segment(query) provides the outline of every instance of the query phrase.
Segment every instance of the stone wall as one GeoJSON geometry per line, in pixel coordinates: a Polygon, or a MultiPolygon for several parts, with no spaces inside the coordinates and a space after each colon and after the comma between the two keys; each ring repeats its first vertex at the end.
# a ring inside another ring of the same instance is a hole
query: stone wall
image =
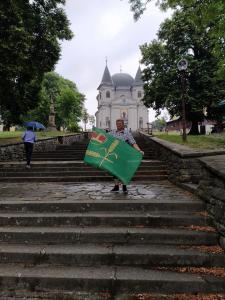
{"type": "Polygon", "coordinates": [[[219,240],[221,247],[225,250],[225,150],[212,150],[206,151],[192,149],[179,145],[158,139],[159,138],[151,137],[143,133],[140,134],[145,137],[145,140],[155,152],[156,156],[167,163],[169,171],[169,180],[177,184],[187,188],[191,186],[186,183],[195,183],[195,193],[206,202],[206,209],[219,233],[219,240]]]}
{"type": "MultiPolygon", "coordinates": [[[[53,151],[55,150],[57,145],[60,144],[65,144],[69,145],[76,141],[82,140],[87,137],[87,133],[82,133],[78,134],[75,134],[63,136],[59,136],[57,137],[39,140],[35,143],[34,150],[34,152],[42,152],[53,151]]],[[[23,160],[24,154],[24,147],[23,142],[19,143],[4,145],[0,146],[0,161],[14,161],[23,160]]]]}
{"type": "Polygon", "coordinates": [[[219,156],[213,156],[199,159],[203,167],[202,179],[200,181],[197,190],[197,195],[203,199],[206,203],[207,207],[207,211],[213,220],[215,226],[220,234],[220,243],[224,250],[225,248],[225,155],[221,155],[219,156]]]}
{"type": "Polygon", "coordinates": [[[213,150],[206,151],[191,149],[185,146],[165,141],[155,137],[151,137],[147,134],[140,132],[141,135],[153,150],[155,153],[156,157],[163,161],[167,163],[169,175],[169,180],[175,183],[185,183],[189,182],[197,184],[201,178],[202,174],[202,166],[198,158],[205,156],[208,156],[218,154],[225,154],[225,151],[221,150],[222,151],[211,151],[213,150]]]}

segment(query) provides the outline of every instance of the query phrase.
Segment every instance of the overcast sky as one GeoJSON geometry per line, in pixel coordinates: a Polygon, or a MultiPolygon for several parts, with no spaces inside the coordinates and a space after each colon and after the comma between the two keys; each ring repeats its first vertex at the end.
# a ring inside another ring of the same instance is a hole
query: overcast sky
{"type": "MultiPolygon", "coordinates": [[[[94,115],[97,109],[97,88],[101,81],[105,66],[107,57],[109,70],[112,75],[119,72],[121,67],[123,72],[128,73],[134,77],[138,68],[141,57],[139,45],[150,42],[155,38],[160,24],[170,14],[161,12],[152,2],[146,11],[139,21],[134,22],[132,13],[129,5],[128,0],[67,0],[65,8],[68,17],[71,23],[71,29],[74,33],[74,38],[70,41],[66,41],[62,43],[62,52],[61,59],[56,67],[56,71],[62,76],[75,82],[80,92],[86,95],[86,100],[85,105],[89,113],[94,115]]],[[[154,113],[150,110],[149,117],[151,122],[154,118],[154,113]]]]}

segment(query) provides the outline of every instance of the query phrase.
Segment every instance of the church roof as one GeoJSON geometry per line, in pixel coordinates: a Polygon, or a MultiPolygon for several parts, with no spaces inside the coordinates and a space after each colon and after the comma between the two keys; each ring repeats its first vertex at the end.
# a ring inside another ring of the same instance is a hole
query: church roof
{"type": "Polygon", "coordinates": [[[100,86],[104,84],[105,85],[113,85],[113,83],[112,78],[108,69],[107,65],[106,65],[103,75],[102,80],[100,86]]]}
{"type": "Polygon", "coordinates": [[[126,73],[117,73],[112,76],[112,78],[113,82],[116,87],[120,86],[123,87],[129,87],[127,86],[131,87],[133,85],[134,81],[133,77],[130,75],[126,73]]]}
{"type": "Polygon", "coordinates": [[[121,87],[131,88],[133,86],[143,86],[144,83],[143,82],[141,76],[142,76],[140,66],[139,67],[136,74],[135,79],[130,75],[127,73],[117,73],[112,76],[111,76],[108,68],[106,64],[106,66],[103,75],[102,80],[98,88],[99,90],[102,85],[108,86],[121,87]]]}
{"type": "Polygon", "coordinates": [[[142,75],[141,71],[140,66],[139,67],[136,74],[134,82],[133,86],[134,85],[143,85],[144,84],[142,79],[142,75]]]}

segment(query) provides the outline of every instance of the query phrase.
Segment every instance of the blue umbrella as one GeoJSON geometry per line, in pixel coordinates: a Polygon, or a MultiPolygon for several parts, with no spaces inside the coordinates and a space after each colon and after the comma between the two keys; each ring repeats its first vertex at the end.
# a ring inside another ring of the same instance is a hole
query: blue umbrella
{"type": "Polygon", "coordinates": [[[30,121],[28,122],[24,122],[24,125],[27,127],[32,127],[34,129],[46,129],[44,125],[39,122],[34,121],[30,121]]]}

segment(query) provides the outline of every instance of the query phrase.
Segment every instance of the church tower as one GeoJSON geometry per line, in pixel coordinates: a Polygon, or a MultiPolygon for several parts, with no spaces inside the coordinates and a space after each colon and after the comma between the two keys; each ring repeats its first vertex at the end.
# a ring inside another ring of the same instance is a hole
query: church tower
{"type": "Polygon", "coordinates": [[[141,72],[140,65],[137,71],[135,78],[130,75],[126,73],[117,73],[111,76],[107,64],[106,66],[102,78],[101,82],[98,88],[98,93],[97,97],[98,105],[98,110],[96,113],[96,125],[98,128],[109,129],[116,129],[116,119],[123,119],[126,127],[132,130],[136,130],[140,129],[147,128],[148,116],[148,110],[144,105],[142,101],[144,91],[143,90],[143,82],[141,76],[141,72]]]}

